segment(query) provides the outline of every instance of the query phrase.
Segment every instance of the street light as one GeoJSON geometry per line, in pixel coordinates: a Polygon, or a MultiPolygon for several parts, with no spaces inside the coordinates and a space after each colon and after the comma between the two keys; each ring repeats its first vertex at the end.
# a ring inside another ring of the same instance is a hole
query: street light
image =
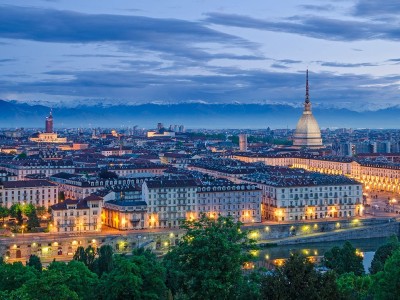
{"type": "Polygon", "coordinates": [[[392,199],[388,202],[390,202],[392,206],[392,212],[394,212],[394,204],[398,201],[396,199],[392,199]]]}

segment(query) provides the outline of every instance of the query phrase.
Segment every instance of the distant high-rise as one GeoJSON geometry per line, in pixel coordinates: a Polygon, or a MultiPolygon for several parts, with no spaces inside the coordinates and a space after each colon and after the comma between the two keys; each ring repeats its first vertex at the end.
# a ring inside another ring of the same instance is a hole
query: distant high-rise
{"type": "Polygon", "coordinates": [[[247,152],[247,134],[239,134],[239,147],[241,152],[247,152]]]}
{"type": "Polygon", "coordinates": [[[53,120],[52,111],[50,111],[50,113],[48,117],[46,117],[45,124],[45,133],[53,133],[53,120]]]}
{"type": "Polygon", "coordinates": [[[318,124],[312,113],[311,108],[311,103],[309,97],[308,72],[307,69],[306,78],[306,93],[304,105],[304,110],[302,115],[297,124],[295,132],[293,138],[293,146],[300,148],[302,147],[309,148],[321,148],[323,147],[320,129],[318,124]]]}

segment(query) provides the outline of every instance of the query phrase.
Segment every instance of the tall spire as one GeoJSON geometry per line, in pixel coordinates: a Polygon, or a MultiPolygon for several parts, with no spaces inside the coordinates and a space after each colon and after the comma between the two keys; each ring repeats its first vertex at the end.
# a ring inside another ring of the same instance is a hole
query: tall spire
{"type": "Polygon", "coordinates": [[[311,103],[309,97],[309,90],[308,73],[308,69],[307,67],[306,76],[306,92],[304,106],[304,111],[310,113],[311,111],[311,103]]]}
{"type": "Polygon", "coordinates": [[[307,68],[306,75],[306,92],[305,99],[305,103],[310,103],[309,96],[309,89],[308,74],[308,70],[307,68]]]}

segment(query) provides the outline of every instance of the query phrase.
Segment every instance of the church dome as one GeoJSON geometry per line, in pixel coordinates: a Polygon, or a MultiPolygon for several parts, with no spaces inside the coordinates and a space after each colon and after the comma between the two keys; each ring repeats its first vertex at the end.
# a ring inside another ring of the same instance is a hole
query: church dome
{"type": "Polygon", "coordinates": [[[296,147],[316,148],[320,148],[323,146],[322,141],[320,129],[318,124],[315,118],[312,113],[311,108],[311,103],[309,99],[308,74],[308,70],[307,69],[306,90],[306,97],[304,105],[304,110],[302,115],[297,124],[295,132],[293,138],[293,145],[296,147]]]}

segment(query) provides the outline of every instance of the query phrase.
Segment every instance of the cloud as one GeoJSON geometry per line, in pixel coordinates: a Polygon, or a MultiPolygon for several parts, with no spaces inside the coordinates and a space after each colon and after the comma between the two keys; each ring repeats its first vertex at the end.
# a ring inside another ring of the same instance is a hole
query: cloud
{"type": "Polygon", "coordinates": [[[300,8],[306,10],[316,11],[319,12],[328,11],[332,11],[336,8],[332,5],[329,4],[325,5],[299,5],[300,8]]]}
{"type": "MultiPolygon", "coordinates": [[[[72,102],[78,104],[87,99],[98,99],[99,103],[118,104],[139,104],[158,100],[178,103],[183,101],[202,100],[212,103],[220,103],[238,101],[249,103],[267,100],[279,103],[287,102],[301,104],[304,96],[305,82],[305,73],[290,72],[278,67],[275,71],[257,70],[243,70],[231,67],[213,67],[208,70],[214,74],[200,75],[185,75],[154,73],[148,73],[138,67],[131,70],[123,70],[83,71],[75,72],[68,70],[51,71],[45,74],[55,77],[46,80],[18,83],[11,81],[3,81],[0,87],[0,96],[6,95],[10,90],[17,91],[22,94],[36,95],[36,100],[41,95],[48,95],[46,99],[65,97],[69,99],[76,99],[72,102]]],[[[356,109],[400,104],[398,93],[400,76],[394,76],[377,78],[366,75],[344,74],[340,76],[329,72],[314,73],[310,71],[310,89],[311,97],[314,107],[324,106],[349,107],[350,103],[356,109]]]]}
{"type": "Polygon", "coordinates": [[[320,63],[321,66],[334,67],[343,67],[347,68],[363,67],[378,66],[378,64],[372,63],[349,63],[331,62],[327,62],[317,61],[315,62],[320,63]]]}
{"type": "Polygon", "coordinates": [[[288,69],[288,68],[287,66],[283,64],[274,63],[272,64],[271,65],[272,68],[283,69],[288,69]]]}
{"type": "Polygon", "coordinates": [[[398,17],[400,13],[400,2],[397,0],[359,0],[355,5],[353,9],[353,15],[358,16],[371,16],[375,18],[380,15],[394,15],[398,17]]]}
{"type": "Polygon", "coordinates": [[[12,58],[11,58],[8,58],[4,59],[0,59],[0,63],[2,63],[13,62],[17,60],[12,58]]]}
{"type": "Polygon", "coordinates": [[[274,21],[270,20],[258,19],[242,15],[215,13],[209,13],[204,21],[213,24],[245,28],[253,28],[253,29],[297,34],[318,39],[338,41],[377,40],[375,39],[400,41],[400,31],[397,24],[377,22],[352,20],[336,19],[310,15],[300,16],[294,16],[286,19],[274,21]]]}
{"type": "Polygon", "coordinates": [[[303,62],[299,60],[286,59],[282,59],[280,60],[275,60],[278,62],[284,64],[295,64],[303,62]]]}
{"type": "Polygon", "coordinates": [[[196,60],[201,59],[208,60],[216,58],[241,59],[245,60],[261,58],[257,55],[253,55],[254,50],[259,46],[242,38],[210,29],[200,22],[162,18],[154,18],[142,16],[113,15],[109,14],[87,14],[70,11],[9,6],[2,6],[0,10],[0,38],[20,39],[43,42],[62,43],[113,43],[124,49],[132,51],[149,51],[196,60]],[[208,50],[209,45],[217,45],[227,51],[237,47],[247,53],[240,56],[228,53],[219,53],[211,54],[208,50]]]}

